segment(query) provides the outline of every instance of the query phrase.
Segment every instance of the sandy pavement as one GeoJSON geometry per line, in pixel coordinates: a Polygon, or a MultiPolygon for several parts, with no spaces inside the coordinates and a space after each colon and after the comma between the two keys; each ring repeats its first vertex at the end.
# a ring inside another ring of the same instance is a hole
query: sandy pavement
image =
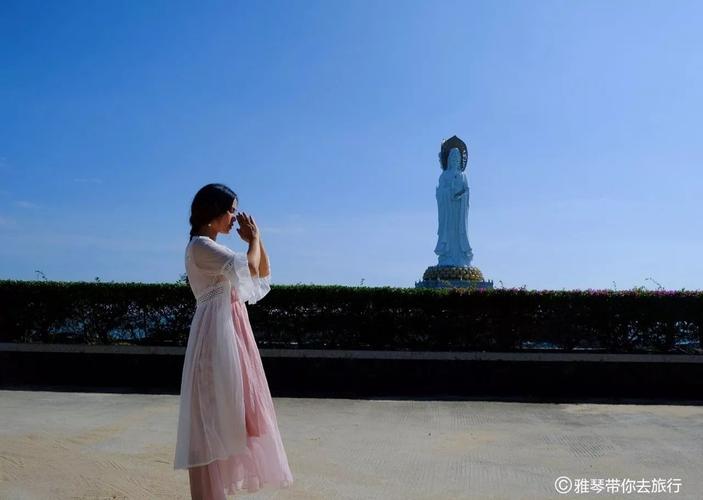
{"type": "MultiPolygon", "coordinates": [[[[296,484],[285,490],[264,490],[246,497],[254,499],[343,499],[576,498],[556,494],[553,483],[558,476],[597,478],[681,478],[679,494],[581,494],[582,498],[702,498],[703,484],[703,406],[568,404],[549,404],[467,401],[400,401],[276,398],[274,405],[296,484]]],[[[0,500],[67,499],[189,499],[187,472],[172,470],[179,396],[159,395],[10,391],[0,391],[0,500]]]]}

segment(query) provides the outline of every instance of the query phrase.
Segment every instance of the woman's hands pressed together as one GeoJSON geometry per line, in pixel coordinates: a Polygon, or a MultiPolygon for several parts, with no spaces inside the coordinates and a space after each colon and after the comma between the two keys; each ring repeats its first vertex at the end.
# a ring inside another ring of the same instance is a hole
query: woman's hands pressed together
{"type": "Polygon", "coordinates": [[[239,223],[239,227],[237,228],[237,232],[244,241],[251,244],[251,241],[259,238],[259,230],[252,216],[247,214],[241,211],[236,217],[237,222],[239,223]]]}
{"type": "Polygon", "coordinates": [[[247,255],[251,275],[264,277],[269,275],[270,271],[268,259],[261,240],[259,230],[253,217],[241,211],[236,217],[239,226],[237,232],[243,240],[249,244],[247,255]]]}

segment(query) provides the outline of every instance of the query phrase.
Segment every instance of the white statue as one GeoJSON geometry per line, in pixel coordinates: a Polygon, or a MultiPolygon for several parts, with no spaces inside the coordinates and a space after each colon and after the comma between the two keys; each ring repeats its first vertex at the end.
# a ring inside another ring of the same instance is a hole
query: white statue
{"type": "Polygon", "coordinates": [[[464,171],[467,159],[466,146],[460,139],[454,137],[444,142],[440,156],[440,162],[444,170],[440,176],[439,183],[436,189],[436,196],[438,207],[438,241],[434,251],[438,256],[438,266],[469,267],[474,256],[469,244],[467,220],[469,205],[469,186],[464,171]]]}

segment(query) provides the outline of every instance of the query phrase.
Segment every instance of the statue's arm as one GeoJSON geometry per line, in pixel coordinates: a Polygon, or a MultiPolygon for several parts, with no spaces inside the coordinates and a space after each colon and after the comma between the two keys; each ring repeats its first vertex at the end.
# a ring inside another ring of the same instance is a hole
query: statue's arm
{"type": "Polygon", "coordinates": [[[455,199],[459,199],[466,191],[467,190],[467,186],[459,179],[456,180],[459,181],[455,183],[455,187],[460,189],[454,192],[454,197],[455,199]]]}
{"type": "Polygon", "coordinates": [[[468,193],[468,184],[465,177],[463,173],[455,179],[455,186],[459,189],[455,192],[454,197],[455,199],[459,199],[464,193],[468,193]]]}

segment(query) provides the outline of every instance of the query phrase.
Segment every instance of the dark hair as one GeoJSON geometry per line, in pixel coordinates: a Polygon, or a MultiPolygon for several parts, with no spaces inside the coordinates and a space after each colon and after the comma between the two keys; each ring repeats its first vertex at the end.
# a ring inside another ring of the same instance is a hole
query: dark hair
{"type": "Polygon", "coordinates": [[[223,184],[215,183],[206,185],[199,190],[194,197],[191,206],[190,223],[191,227],[190,234],[191,239],[201,227],[224,213],[230,209],[234,201],[238,199],[236,194],[228,187],[223,184]]]}

